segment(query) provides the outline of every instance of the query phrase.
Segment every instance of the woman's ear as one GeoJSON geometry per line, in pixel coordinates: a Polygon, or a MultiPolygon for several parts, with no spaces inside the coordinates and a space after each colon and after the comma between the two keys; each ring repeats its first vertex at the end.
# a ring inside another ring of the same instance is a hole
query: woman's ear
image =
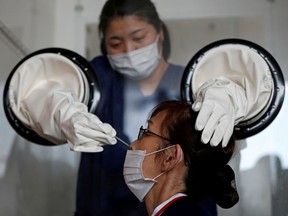
{"type": "Polygon", "coordinates": [[[162,171],[168,170],[173,168],[180,163],[183,159],[183,152],[181,146],[178,144],[175,145],[175,146],[171,148],[166,150],[163,162],[163,169],[162,171]]]}

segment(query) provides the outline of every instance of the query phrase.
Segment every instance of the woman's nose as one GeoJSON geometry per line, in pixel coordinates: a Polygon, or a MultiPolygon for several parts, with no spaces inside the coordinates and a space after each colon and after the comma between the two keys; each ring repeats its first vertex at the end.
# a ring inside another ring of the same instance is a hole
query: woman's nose
{"type": "Polygon", "coordinates": [[[135,146],[136,146],[138,140],[133,141],[130,145],[130,150],[135,150],[135,146]]]}
{"type": "Polygon", "coordinates": [[[124,45],[124,50],[125,48],[124,52],[127,53],[128,53],[135,50],[136,48],[132,42],[130,41],[126,41],[124,45]]]}

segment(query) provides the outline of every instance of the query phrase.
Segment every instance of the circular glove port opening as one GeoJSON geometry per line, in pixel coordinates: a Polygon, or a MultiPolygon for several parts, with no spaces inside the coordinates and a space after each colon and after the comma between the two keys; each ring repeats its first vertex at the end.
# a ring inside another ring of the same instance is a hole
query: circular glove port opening
{"type": "Polygon", "coordinates": [[[4,89],[4,94],[3,98],[4,110],[8,121],[16,132],[27,140],[40,145],[51,146],[55,144],[41,137],[28,126],[29,124],[24,112],[21,111],[21,99],[35,88],[43,86],[47,81],[55,83],[60,83],[63,88],[68,89],[76,98],[87,106],[90,112],[95,112],[100,99],[100,95],[99,86],[96,74],[88,61],[77,53],[63,48],[46,48],[32,53],[21,60],[13,69],[7,79],[4,89]]]}
{"type": "Polygon", "coordinates": [[[220,77],[226,78],[241,86],[245,86],[245,79],[252,83],[249,90],[251,94],[246,97],[253,97],[253,93],[259,90],[259,81],[265,88],[265,92],[259,96],[254,109],[240,122],[235,127],[235,134],[238,139],[246,138],[260,132],[270,124],[278,114],[283,103],[285,91],[284,77],[278,64],[270,53],[260,46],[252,42],[240,39],[226,39],[214,42],[206,46],[196,53],[189,62],[186,67],[182,78],[181,89],[181,98],[192,103],[194,102],[195,94],[204,82],[220,77]],[[260,76],[262,80],[256,79],[260,76]]]}

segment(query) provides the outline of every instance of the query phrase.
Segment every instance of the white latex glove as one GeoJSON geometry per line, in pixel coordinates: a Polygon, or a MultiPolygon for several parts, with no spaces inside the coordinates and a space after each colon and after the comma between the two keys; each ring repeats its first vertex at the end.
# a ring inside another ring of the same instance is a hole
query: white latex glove
{"type": "Polygon", "coordinates": [[[68,142],[71,150],[87,152],[98,152],[103,150],[103,145],[116,143],[115,136],[116,132],[109,124],[105,124],[100,121],[97,116],[88,112],[87,106],[81,102],[85,94],[85,87],[81,73],[74,63],[64,57],[57,54],[48,53],[46,54],[41,54],[29,59],[16,70],[10,83],[9,88],[9,99],[12,110],[22,123],[29,127],[40,136],[56,144],[61,144],[68,142]]]}
{"type": "Polygon", "coordinates": [[[85,104],[78,102],[76,98],[70,93],[61,88],[61,84],[53,82],[47,82],[40,87],[34,89],[26,98],[22,100],[21,107],[21,112],[25,113],[27,119],[31,128],[39,135],[47,139],[56,144],[62,143],[67,141],[71,150],[85,152],[99,152],[103,151],[103,145],[116,143],[116,131],[108,124],[102,123],[97,116],[87,111],[87,107],[85,104]]]}
{"type": "Polygon", "coordinates": [[[273,81],[270,70],[266,62],[259,54],[249,47],[241,45],[230,44],[225,45],[209,50],[201,59],[195,67],[191,87],[193,94],[194,103],[192,109],[199,112],[195,126],[197,130],[203,130],[202,135],[202,143],[208,143],[210,139],[211,146],[215,146],[222,142],[223,148],[227,145],[235,126],[240,122],[252,119],[264,110],[269,102],[273,88],[273,81]]]}
{"type": "Polygon", "coordinates": [[[227,79],[223,78],[222,79],[212,80],[205,84],[198,93],[195,101],[192,106],[192,109],[199,112],[196,122],[195,128],[198,130],[203,130],[201,138],[203,143],[207,144],[210,141],[211,146],[217,146],[222,140],[222,146],[225,147],[228,143],[234,129],[234,125],[236,125],[242,119],[246,116],[247,112],[247,102],[245,92],[241,87],[227,79]]]}
{"type": "Polygon", "coordinates": [[[110,124],[105,123],[101,122],[99,118],[95,115],[90,113],[84,112],[76,112],[69,118],[64,122],[61,123],[61,130],[65,135],[67,139],[69,145],[71,149],[75,151],[86,152],[99,152],[103,151],[103,145],[108,144],[116,144],[115,135],[116,137],[116,132],[110,124]]]}

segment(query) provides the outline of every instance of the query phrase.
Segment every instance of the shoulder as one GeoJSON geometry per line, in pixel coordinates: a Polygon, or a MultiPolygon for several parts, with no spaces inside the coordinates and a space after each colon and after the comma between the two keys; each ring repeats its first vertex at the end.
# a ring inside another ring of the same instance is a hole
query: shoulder
{"type": "MultiPolygon", "coordinates": [[[[177,88],[179,83],[180,84],[183,74],[184,70],[184,67],[179,65],[169,63],[169,64],[162,79],[162,84],[166,86],[170,86],[174,84],[174,86],[176,82],[177,84],[177,88]]],[[[177,90],[178,92],[178,87],[177,90]]]]}
{"type": "Polygon", "coordinates": [[[174,215],[181,216],[191,215],[204,216],[212,216],[212,215],[207,209],[203,208],[204,207],[200,205],[191,199],[189,197],[180,198],[182,199],[177,200],[166,209],[165,212],[163,212],[162,216],[176,216],[174,215]]]}
{"type": "Polygon", "coordinates": [[[96,71],[96,73],[104,71],[108,69],[112,70],[112,68],[110,66],[108,59],[104,56],[98,56],[96,57],[95,57],[90,61],[92,65],[96,71]]]}
{"type": "Polygon", "coordinates": [[[167,69],[167,72],[177,72],[181,74],[182,74],[184,70],[184,66],[179,65],[175,64],[169,63],[169,65],[167,69]]]}
{"type": "Polygon", "coordinates": [[[105,56],[98,56],[94,58],[90,61],[90,62],[97,76],[100,81],[105,83],[108,82],[112,82],[122,80],[122,78],[121,74],[120,74],[111,67],[107,57],[105,56]]]}
{"type": "Polygon", "coordinates": [[[168,77],[173,78],[174,82],[175,80],[175,79],[183,77],[182,76],[184,71],[184,67],[183,66],[169,63],[167,70],[166,68],[165,76],[168,77]]]}

